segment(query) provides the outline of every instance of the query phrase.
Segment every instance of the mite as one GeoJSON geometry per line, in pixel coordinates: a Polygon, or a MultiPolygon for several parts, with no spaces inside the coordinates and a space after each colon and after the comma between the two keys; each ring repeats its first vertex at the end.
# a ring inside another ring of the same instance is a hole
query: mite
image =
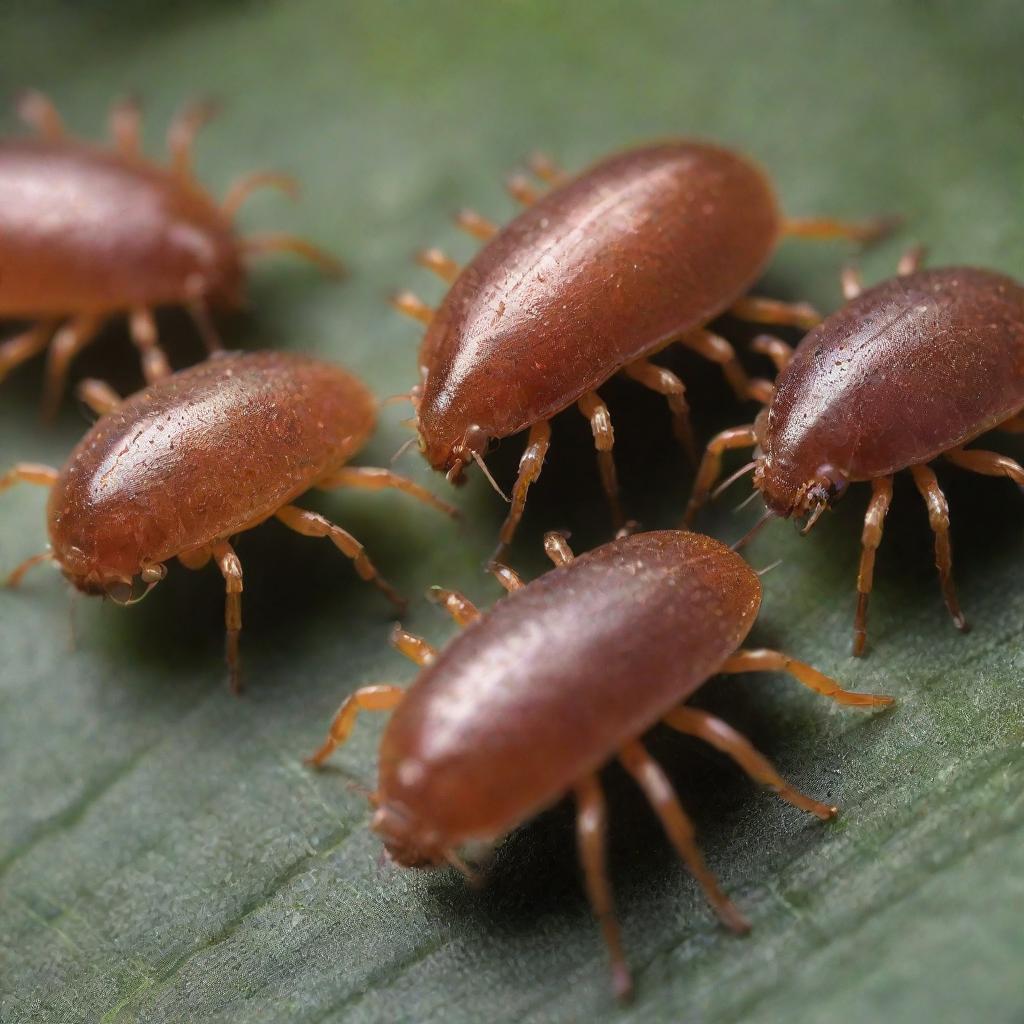
{"type": "Polygon", "coordinates": [[[243,303],[248,257],[276,250],[290,250],[315,262],[334,274],[340,272],[339,263],[306,241],[283,233],[238,238],[232,220],[248,196],[258,187],[273,186],[296,195],[297,183],[288,176],[262,170],[236,180],[219,205],[201,188],[192,175],[192,148],[197,132],[213,113],[212,104],[190,104],[175,119],[167,136],[171,163],[165,168],[143,157],[140,146],[140,109],[132,100],[116,103],[110,115],[112,150],[69,138],[52,103],[34,91],[21,99],[19,112],[37,134],[33,137],[0,140],[0,317],[33,322],[27,331],[0,344],[0,380],[24,361],[49,348],[43,410],[51,416],[59,404],[71,359],[92,341],[108,318],[125,314],[147,384],[167,374],[170,368],[159,344],[153,310],[162,306],[184,306],[193,316],[209,348],[220,348],[209,314],[212,309],[234,309],[243,303]]]}
{"type": "Polygon", "coordinates": [[[487,244],[464,269],[435,248],[421,253],[417,260],[452,284],[436,312],[408,292],[395,297],[396,307],[428,325],[419,354],[421,384],[412,391],[420,447],[429,463],[457,483],[469,462],[480,464],[491,442],[530,429],[500,540],[508,545],[522,516],[530,484],[539,476],[550,441],[550,418],[575,404],[591,423],[602,481],[616,522],[621,524],[610,415],[596,389],[618,371],[667,398],[677,437],[692,455],[693,446],[685,388],[676,374],[649,361],[652,355],[676,340],[720,365],[739,398],[768,397],[770,384],[749,381],[729,344],[705,325],[725,312],[756,322],[810,326],[821,318],[808,306],[745,296],[783,237],[873,239],[889,223],[850,224],[828,219],[787,220],[781,216],[771,184],[762,171],[744,157],[717,146],[691,141],[675,141],[630,150],[607,158],[572,180],[545,158],[534,158],[533,169],[554,188],[542,197],[525,178],[512,178],[508,189],[527,208],[502,230],[476,213],[463,211],[457,223],[487,244]]]}
{"type": "Polygon", "coordinates": [[[458,849],[469,842],[492,843],[570,792],[577,800],[579,850],[588,892],[610,953],[615,991],[625,997],[631,989],[605,867],[606,813],[597,771],[617,757],[645,793],[674,845],[725,925],[740,933],[749,927],[704,863],[691,824],[665,775],[640,742],[641,735],[660,721],[702,739],[731,756],[751,776],[799,808],[826,820],[838,812],[789,786],[751,744],[722,721],[684,703],[712,674],[784,670],[815,692],[849,705],[882,706],[892,698],[847,691],[813,668],[775,651],[738,649],[757,617],[762,594],[759,577],[737,554],[705,535],[667,530],[621,538],[574,559],[562,535],[548,533],[544,546],[557,567],[526,586],[505,566],[492,567],[510,595],[484,614],[458,593],[435,588],[431,594],[465,629],[439,654],[425,641],[397,629],[392,642],[423,669],[410,688],[379,684],[357,690],[340,705],[325,742],[309,761],[319,767],[349,735],[359,710],[395,710],[381,739],[373,828],[397,864],[427,868],[447,862],[467,872],[458,849]]]}
{"type": "Polygon", "coordinates": [[[344,465],[365,442],[375,426],[376,400],[358,379],[336,366],[295,353],[258,352],[249,354],[222,353],[201,364],[168,377],[122,401],[104,383],[84,381],[79,393],[100,416],[61,469],[21,463],[0,479],[0,491],[19,481],[50,487],[48,510],[49,550],[24,562],[7,580],[13,587],[33,565],[52,558],[76,589],[127,605],[142,599],[166,574],[166,561],[175,557],[188,568],[200,569],[213,559],[224,577],[226,589],[226,653],[232,690],[239,690],[239,635],[241,628],[242,567],[229,539],[273,517],[304,536],[327,538],[353,562],[359,576],[374,583],[399,606],[402,600],[380,576],[359,542],[346,531],[317,513],[299,508],[292,502],[310,488],[396,488],[453,516],[455,511],[418,485],[387,470],[344,465]]]}
{"type": "Polygon", "coordinates": [[[709,442],[685,519],[691,523],[718,475],[724,450],[757,446],[757,457],[731,479],[753,469],[755,486],[767,508],[762,522],[775,517],[806,517],[803,534],[854,482],[871,482],[872,495],[865,514],[852,651],[860,656],[865,649],[867,612],[875,559],[892,496],[893,474],[908,468],[927,507],[942,593],[956,627],[967,629],[953,585],[948,504],[929,463],[940,458],[976,473],[1007,477],[1024,486],[1024,468],[1005,456],[964,446],[990,429],[1024,432],[1024,286],[1000,273],[965,267],[919,270],[923,250],[916,248],[903,255],[897,275],[863,292],[856,270],[843,271],[843,291],[848,303],[810,332],[793,352],[781,340],[761,338],[760,349],[773,355],[780,370],[773,399],[754,424],[726,430],[709,442]]]}

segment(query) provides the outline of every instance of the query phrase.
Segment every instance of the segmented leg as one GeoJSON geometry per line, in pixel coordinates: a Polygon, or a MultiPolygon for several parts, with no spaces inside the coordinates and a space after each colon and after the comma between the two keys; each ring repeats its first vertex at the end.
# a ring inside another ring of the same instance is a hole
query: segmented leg
{"type": "Polygon", "coordinates": [[[240,249],[245,257],[280,252],[289,252],[300,257],[317,266],[326,274],[333,277],[342,277],[345,271],[344,265],[335,257],[306,240],[290,234],[282,233],[269,233],[265,234],[248,236],[239,240],[240,249]]]}
{"type": "Polygon", "coordinates": [[[529,159],[528,164],[532,173],[548,185],[555,186],[562,184],[568,179],[567,173],[549,156],[540,152],[535,152],[529,159]]]}
{"type": "Polygon", "coordinates": [[[542,420],[531,427],[526,448],[520,461],[517,479],[513,489],[510,510],[500,532],[500,547],[496,558],[500,556],[501,550],[511,543],[524,511],[529,488],[538,478],[541,472],[546,454],[550,446],[551,429],[548,421],[542,420]]]}
{"type": "Polygon", "coordinates": [[[124,157],[138,157],[141,152],[141,109],[138,100],[133,97],[124,97],[114,102],[110,110],[108,121],[109,133],[117,151],[124,157]]]}
{"type": "Polygon", "coordinates": [[[207,546],[182,552],[177,555],[178,561],[186,568],[192,570],[199,570],[205,567],[209,562],[212,556],[211,549],[207,546]]]}
{"type": "Polygon", "coordinates": [[[18,463],[0,477],[0,493],[17,483],[26,483],[40,486],[51,487],[56,483],[58,476],[58,470],[54,468],[40,464],[30,463],[18,463]]]}
{"type": "Polygon", "coordinates": [[[436,311],[410,291],[402,291],[391,297],[391,305],[396,310],[426,326],[430,324],[436,311]]]}
{"type": "Polygon", "coordinates": [[[615,995],[620,999],[628,998],[632,990],[632,979],[623,952],[618,922],[615,916],[611,886],[607,875],[606,848],[607,814],[603,792],[596,776],[590,775],[578,781],[574,788],[577,805],[577,835],[579,854],[584,873],[588,897],[595,916],[598,920],[609,954],[615,995]]]}
{"type": "Polygon", "coordinates": [[[18,587],[27,573],[35,566],[54,560],[54,553],[48,549],[46,551],[39,553],[28,558],[10,572],[5,582],[5,586],[12,589],[18,587]]]}
{"type": "Polygon", "coordinates": [[[74,357],[92,341],[102,325],[102,318],[91,314],[77,317],[61,327],[54,337],[48,353],[44,388],[43,411],[44,417],[50,419],[56,415],[65,387],[69,366],[74,357]]]}
{"type": "Polygon", "coordinates": [[[697,474],[692,495],[689,500],[684,517],[684,525],[688,528],[692,525],[697,513],[707,500],[713,485],[721,474],[722,455],[725,451],[740,448],[752,448],[759,443],[753,424],[726,429],[711,439],[707,446],[697,474]]]}
{"type": "Polygon", "coordinates": [[[672,417],[675,437],[683,448],[692,463],[696,463],[696,449],[693,435],[689,408],[685,395],[685,388],[679,377],[667,369],[656,365],[644,358],[624,367],[622,373],[648,388],[666,397],[672,417]]]}
{"type": "Polygon", "coordinates": [[[513,174],[506,179],[505,186],[507,193],[517,202],[525,206],[530,206],[538,200],[540,194],[524,175],[518,174],[513,174]]]}
{"type": "Polygon", "coordinates": [[[809,330],[821,322],[822,316],[814,307],[807,303],[791,303],[760,297],[746,297],[739,300],[729,309],[729,313],[740,319],[761,324],[791,326],[809,330]]]}
{"type": "Polygon", "coordinates": [[[76,395],[86,406],[98,416],[102,416],[114,411],[122,404],[122,399],[112,387],[105,382],[95,379],[85,379],[79,383],[76,389],[76,395]]]}
{"type": "Polygon", "coordinates": [[[208,352],[212,354],[223,350],[223,344],[217,331],[207,306],[206,285],[199,277],[191,281],[189,297],[186,302],[186,308],[208,352]]]}
{"type": "Polygon", "coordinates": [[[493,561],[486,567],[506,591],[510,593],[522,589],[525,585],[522,580],[514,570],[507,566],[498,562],[493,561]]]}
{"type": "Polygon", "coordinates": [[[428,600],[442,607],[459,626],[463,627],[477,620],[481,614],[475,605],[459,591],[445,589],[434,585],[427,592],[428,600]]]}
{"type": "Polygon", "coordinates": [[[665,831],[676,850],[702,888],[708,901],[722,922],[736,933],[743,934],[750,930],[750,924],[721,889],[715,876],[708,867],[696,842],[694,826],[680,804],[668,778],[639,741],[633,741],[622,747],[618,759],[641,787],[659,818],[665,831]]]}
{"type": "Polygon", "coordinates": [[[861,242],[873,242],[885,236],[900,222],[900,218],[889,216],[875,218],[860,222],[854,222],[824,217],[790,218],[784,221],[782,231],[784,235],[812,240],[846,239],[861,242]]]}
{"type": "Polygon", "coordinates": [[[862,277],[859,268],[847,265],[842,268],[840,274],[840,278],[841,290],[843,297],[846,301],[851,301],[860,295],[863,289],[862,277]]]}
{"type": "Polygon", "coordinates": [[[959,605],[952,576],[952,557],[949,533],[949,513],[947,500],[939,485],[933,469],[925,465],[910,466],[914,481],[926,505],[930,524],[935,537],[935,560],[940,579],[940,584],[946,605],[957,629],[965,631],[969,628],[959,605]]]}
{"type": "Polygon", "coordinates": [[[750,380],[737,358],[735,350],[730,343],[720,336],[706,329],[700,329],[689,334],[680,339],[680,343],[697,352],[709,361],[719,364],[728,382],[740,400],[747,401],[750,391],[750,380]]]}
{"type": "Polygon", "coordinates": [[[4,379],[12,370],[45,350],[59,325],[58,321],[46,321],[35,325],[22,333],[0,343],[0,382],[4,379]]]}
{"type": "Polygon", "coordinates": [[[866,642],[866,630],[868,603],[873,584],[873,575],[876,552],[882,540],[885,519],[892,500],[893,484],[891,475],[872,480],[872,497],[865,515],[862,537],[862,550],[857,581],[858,601],[855,615],[853,649],[853,654],[859,656],[863,654],[866,642]]]}
{"type": "Polygon", "coordinates": [[[217,104],[207,99],[188,103],[175,115],[168,130],[167,143],[172,171],[180,177],[190,179],[192,175],[192,160],[194,143],[199,132],[218,112],[217,104]]]}
{"type": "Polygon", "coordinates": [[[619,528],[624,520],[619,500],[618,485],[613,453],[614,435],[611,419],[607,406],[596,392],[589,392],[579,399],[577,404],[580,411],[590,422],[594,439],[602,485],[610,505],[614,527],[619,528]]]}
{"type": "MultiPolygon", "coordinates": [[[[985,450],[974,449],[968,450],[959,449],[944,453],[944,458],[953,464],[982,475],[1005,476],[1024,488],[1024,468],[1009,457],[985,450]]],[[[1002,424],[999,429],[1006,429],[1006,424],[1002,424]]]]}
{"type": "Polygon", "coordinates": [[[906,276],[917,271],[923,266],[927,253],[926,247],[922,245],[918,244],[907,249],[902,255],[897,265],[897,274],[900,276],[906,276]]]}
{"type": "Polygon", "coordinates": [[[544,551],[555,566],[562,566],[570,564],[575,558],[564,534],[554,531],[548,531],[544,537],[544,551]]]}
{"type": "Polygon", "coordinates": [[[384,468],[368,467],[341,467],[315,486],[324,489],[342,487],[375,491],[389,488],[398,490],[413,497],[453,518],[458,518],[459,514],[457,509],[433,495],[430,491],[415,482],[384,468]]]}
{"type": "Polygon", "coordinates": [[[449,257],[439,248],[433,247],[417,252],[415,259],[417,264],[431,271],[447,283],[451,283],[455,281],[462,269],[457,262],[449,257]]]}
{"type": "Polygon", "coordinates": [[[458,227],[473,237],[483,241],[491,240],[501,228],[475,211],[468,209],[462,209],[456,214],[455,222],[458,227]]]}
{"type": "Polygon", "coordinates": [[[829,698],[840,704],[852,706],[887,706],[894,702],[892,697],[845,690],[835,680],[807,664],[792,658],[780,652],[768,649],[740,649],[726,660],[719,671],[724,674],[752,672],[784,672],[815,693],[829,698]]]}
{"type": "Polygon", "coordinates": [[[233,220],[243,205],[253,193],[262,188],[275,188],[293,200],[299,197],[300,185],[293,176],[275,171],[264,170],[249,173],[233,181],[229,187],[221,204],[221,209],[227,220],[233,220]]]}
{"type": "Polygon", "coordinates": [[[801,810],[815,815],[822,820],[829,820],[838,813],[838,808],[820,802],[799,791],[784,780],[773,766],[744,736],[720,719],[704,711],[687,707],[680,707],[668,713],[663,720],[668,725],[683,733],[694,736],[730,757],[756,782],[770,789],[781,798],[801,810]]]}
{"type": "Polygon", "coordinates": [[[305,536],[329,539],[345,556],[351,559],[358,574],[363,580],[371,582],[387,596],[390,601],[400,609],[404,608],[406,602],[397,592],[379,573],[367,555],[362,545],[349,533],[320,514],[291,505],[285,505],[275,513],[275,517],[291,529],[305,536]]]}
{"type": "Polygon", "coordinates": [[[62,119],[54,104],[47,96],[37,90],[30,90],[21,94],[16,103],[16,111],[21,120],[40,135],[51,140],[61,139],[65,133],[62,119]]]}
{"type": "Polygon", "coordinates": [[[379,684],[361,687],[345,699],[332,719],[326,740],[316,752],[305,760],[307,764],[318,767],[322,766],[338,746],[342,745],[348,738],[361,711],[389,711],[397,707],[404,696],[405,691],[396,685],[379,684]]]}
{"type": "Polygon", "coordinates": [[[392,646],[400,653],[419,666],[424,667],[429,665],[436,659],[437,653],[436,649],[424,639],[408,632],[397,624],[393,629],[389,639],[392,646]]]}
{"type": "Polygon", "coordinates": [[[794,353],[793,347],[781,339],[769,334],[759,334],[752,341],[750,347],[753,352],[769,357],[779,373],[785,370],[793,359],[794,353]]]}
{"type": "Polygon", "coordinates": [[[139,308],[132,311],[129,322],[131,339],[140,353],[142,371],[147,384],[152,384],[169,376],[172,370],[165,354],[159,344],[156,322],[151,311],[144,308],[139,308]]]}
{"type": "Polygon", "coordinates": [[[225,608],[226,654],[231,692],[236,694],[241,691],[241,680],[239,646],[239,639],[242,626],[241,597],[243,590],[243,575],[241,563],[231,545],[226,541],[219,541],[211,545],[211,552],[225,581],[226,599],[225,608]]]}

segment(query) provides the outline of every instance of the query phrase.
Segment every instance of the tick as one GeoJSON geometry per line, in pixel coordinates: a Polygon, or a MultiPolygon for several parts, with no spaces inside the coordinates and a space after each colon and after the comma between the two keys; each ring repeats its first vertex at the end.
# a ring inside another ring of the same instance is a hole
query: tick
{"type": "Polygon", "coordinates": [[[244,300],[247,260],[256,254],[289,249],[337,274],[339,263],[306,241],[284,233],[237,237],[232,221],[247,197],[260,186],[273,186],[295,196],[298,185],[292,177],[264,170],[237,179],[219,205],[194,179],[191,150],[197,133],[213,112],[212,104],[190,104],[174,119],[168,135],[169,167],[150,161],[140,152],[140,107],[128,100],[115,104],[110,115],[111,149],[67,137],[59,114],[48,99],[35,91],[22,98],[18,109],[36,136],[0,141],[0,317],[34,322],[26,331],[0,344],[0,380],[22,363],[48,348],[43,412],[52,416],[61,399],[70,362],[91,341],[109,318],[125,314],[147,384],[170,372],[159,342],[153,309],[163,306],[184,306],[192,315],[209,348],[220,348],[209,311],[238,308],[244,300]]]}
{"type": "Polygon", "coordinates": [[[868,604],[876,555],[892,496],[894,474],[908,468],[926,505],[935,540],[935,556],[944,600],[957,628],[967,629],[953,583],[948,504],[930,463],[939,458],[984,475],[1006,476],[1024,486],[1024,468],[1004,455],[963,447],[990,429],[1024,432],[1024,286],[1003,274],[967,267],[920,270],[921,249],[912,249],[902,258],[897,275],[863,292],[857,272],[848,269],[843,276],[844,306],[811,331],[793,352],[778,339],[762,339],[762,349],[772,353],[780,370],[773,399],[754,424],[724,431],[709,442],[686,517],[691,522],[718,475],[724,450],[758,446],[758,456],[740,472],[751,470],[767,509],[765,517],[807,517],[803,533],[855,482],[871,482],[872,495],[865,515],[852,651],[864,653],[868,604]]]}
{"type": "Polygon", "coordinates": [[[310,488],[396,488],[453,516],[455,511],[417,484],[384,469],[345,466],[374,430],[377,402],[362,382],[341,368],[313,358],[285,352],[223,353],[148,387],[122,401],[104,383],[86,381],[79,393],[100,416],[61,469],[21,463],[0,479],[0,491],[19,481],[50,487],[48,507],[49,550],[26,561],[8,579],[15,586],[30,567],[52,558],[76,589],[130,605],[145,596],[166,574],[166,562],[175,557],[186,567],[198,570],[214,559],[226,585],[226,653],[232,690],[239,689],[239,635],[241,628],[242,567],[229,539],[273,517],[304,536],[328,538],[354,565],[361,578],[373,582],[397,605],[403,602],[382,578],[356,538],[318,513],[299,508],[293,502],[310,488]]]}
{"type": "Polygon", "coordinates": [[[319,767],[349,735],[359,710],[394,711],[381,740],[373,826],[395,863],[413,868],[450,864],[468,872],[457,851],[467,842],[494,843],[529,818],[571,793],[578,804],[577,833],[587,890],[610,952],[615,992],[624,997],[631,989],[605,866],[606,810],[597,773],[606,762],[618,758],[646,794],[670,839],[724,924],[739,933],[749,929],[746,920],[720,889],[696,845],[693,827],[664,772],[646,751],[639,737],[659,722],[698,737],[732,757],[748,774],[800,809],[827,820],[838,812],[790,787],[749,742],[720,719],[683,703],[713,674],[784,670],[810,689],[845,705],[882,706],[892,698],[847,691],[817,670],[776,651],[739,649],[758,613],[762,591],[758,576],[737,554],[711,538],[686,531],[642,533],[616,540],[574,559],[562,535],[548,533],[544,546],[557,567],[525,586],[506,566],[492,566],[510,595],[483,614],[459,593],[433,588],[432,595],[464,629],[442,652],[397,627],[392,642],[423,669],[409,689],[380,684],[359,689],[345,700],[331,723],[328,738],[309,761],[319,767]]]}
{"type": "Polygon", "coordinates": [[[575,404],[591,423],[603,485],[617,523],[621,523],[611,418],[596,389],[618,372],[667,397],[676,436],[690,453],[694,452],[685,385],[674,373],[649,358],[676,340],[720,365],[739,398],[766,397],[771,385],[749,381],[729,343],[706,325],[725,312],[755,322],[809,326],[821,319],[810,306],[745,296],[783,237],[873,239],[888,223],[851,224],[829,219],[784,220],[766,174],[744,157],[716,145],[678,140],[613,154],[572,180],[543,157],[532,161],[538,177],[554,186],[543,196],[524,178],[512,178],[508,189],[526,208],[502,230],[472,211],[459,214],[458,225],[487,244],[464,269],[435,248],[425,251],[417,259],[452,284],[436,312],[408,292],[395,298],[397,308],[428,325],[419,354],[421,384],[412,390],[420,448],[431,465],[457,483],[469,462],[481,464],[492,441],[530,430],[500,540],[509,544],[524,511],[529,486],[539,477],[551,438],[550,418],[575,404]]]}

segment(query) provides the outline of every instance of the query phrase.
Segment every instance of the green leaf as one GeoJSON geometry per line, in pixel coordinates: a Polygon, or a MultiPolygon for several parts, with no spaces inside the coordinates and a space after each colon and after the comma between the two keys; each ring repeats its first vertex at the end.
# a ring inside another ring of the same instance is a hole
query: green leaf
{"type": "MultiPolygon", "coordinates": [[[[952,510],[958,586],[975,631],[960,637],[946,618],[934,576],[927,521],[913,486],[900,482],[877,569],[868,658],[848,657],[863,486],[805,540],[776,523],[747,552],[756,566],[776,560],[753,641],[780,646],[857,688],[896,694],[894,711],[873,715],[835,708],[778,676],[713,681],[697,699],[743,731],[802,789],[842,806],[839,820],[824,825],[759,792],[724,759],[677,736],[655,734],[652,745],[694,816],[708,860],[755,927],[742,941],[721,930],[629,781],[609,770],[614,884],[638,998],[625,1009],[611,999],[604,951],[581,890],[568,805],[517,831],[496,855],[488,888],[474,893],[452,871],[429,875],[382,866],[357,782],[372,786],[380,721],[362,721],[331,771],[313,775],[302,766],[341,698],[363,682],[412,679],[413,670],[386,646],[390,609],[331,548],[269,524],[244,536],[246,696],[234,700],[223,685],[221,584],[216,572],[176,569],[143,605],[127,610],[92,600],[75,603],[73,646],[65,586],[41,569],[0,603],[0,1020],[7,1021],[827,1021],[1019,1021],[1024,1010],[1024,774],[1021,671],[1022,499],[1006,481],[942,473],[952,510]]],[[[868,281],[888,275],[910,241],[926,241],[934,263],[969,262],[1019,273],[1024,262],[1019,4],[792,3],[432,2],[71,3],[11,0],[0,13],[2,93],[35,84],[51,93],[73,131],[96,139],[115,95],[134,90],[146,100],[148,149],[155,153],[173,108],[195,92],[222,98],[225,113],[202,137],[198,171],[218,196],[236,174],[269,165],[297,173],[306,191],[294,208],[269,194],[245,209],[245,226],[295,230],[339,252],[352,270],[339,286],[281,258],[254,270],[248,315],[223,326],[232,344],[308,350],[346,363],[384,397],[415,381],[417,331],[387,309],[388,292],[409,286],[436,302],[442,287],[409,262],[417,246],[438,243],[462,260],[472,252],[448,218],[462,204],[499,219],[512,213],[500,179],[535,147],[574,168],[632,141],[679,134],[720,138],[761,160],[792,214],[905,214],[904,231],[860,258],[868,281]]],[[[504,507],[477,477],[461,495],[462,528],[395,495],[332,494],[308,499],[357,534],[390,578],[411,597],[434,583],[460,587],[484,606],[500,593],[483,571],[504,507]]],[[[675,524],[690,481],[660,400],[627,383],[608,386],[627,507],[649,527],[675,524]]],[[[610,532],[584,421],[566,413],[512,560],[525,575],[542,571],[541,531],[566,526],[581,550],[610,532]]],[[[61,461],[86,424],[70,402],[53,431],[38,427],[39,363],[14,374],[0,389],[0,461],[61,461]]],[[[760,290],[834,309],[844,245],[784,244],[760,290]]],[[[43,492],[24,486],[0,498],[0,568],[10,568],[45,544],[43,492]]],[[[700,435],[744,419],[713,367],[675,351],[663,357],[687,379],[700,435]]],[[[78,360],[75,371],[136,387],[139,371],[121,325],[78,360]]],[[[391,406],[359,462],[382,465],[407,436],[391,406]]],[[[189,323],[171,314],[160,323],[173,361],[182,366],[201,352],[189,323]]],[[[420,599],[404,623],[440,644],[452,628],[420,599]]],[[[727,499],[706,526],[734,540],[757,513],[732,516],[727,499]]],[[[444,494],[448,486],[410,453],[398,467],[444,494]]],[[[522,445],[504,443],[493,468],[507,485],[522,445]]]]}

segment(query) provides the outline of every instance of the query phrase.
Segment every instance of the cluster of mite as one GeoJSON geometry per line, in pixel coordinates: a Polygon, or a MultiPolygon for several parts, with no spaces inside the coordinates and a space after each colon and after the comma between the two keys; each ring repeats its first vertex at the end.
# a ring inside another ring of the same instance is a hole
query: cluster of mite
{"type": "MultiPolygon", "coordinates": [[[[1024,483],[1024,468],[1002,455],[963,446],[989,429],[1023,430],[1024,289],[1006,276],[967,267],[921,270],[919,249],[905,255],[895,276],[865,291],[853,269],[841,274],[845,306],[824,320],[811,307],[747,295],[782,238],[872,240],[888,223],[784,218],[765,175],[746,158],[713,144],[674,140],[615,154],[573,178],[542,157],[508,187],[524,210],[503,228],[468,210],[457,221],[484,246],[465,268],[433,248],[418,257],[451,285],[437,310],[402,292],[394,305],[426,325],[412,401],[419,446],[429,464],[455,482],[483,458],[495,440],[529,431],[491,571],[509,594],[485,613],[456,591],[433,588],[429,594],[463,629],[442,652],[396,626],[392,643],[423,669],[412,686],[364,686],[346,698],[310,763],[321,766],[345,740],[360,710],[393,711],[381,742],[372,826],[397,864],[419,867],[448,863],[474,878],[459,849],[496,841],[570,792],[578,803],[578,843],[588,893],[609,950],[617,995],[631,991],[605,866],[606,809],[597,772],[615,757],[635,779],[723,923],[740,933],[749,927],[708,870],[672,785],[638,739],[658,722],[704,740],[792,805],[826,820],[837,810],[797,791],[736,730],[684,702],[714,674],[777,670],[844,706],[882,707],[891,697],[851,692],[808,665],[774,650],[742,648],[762,601],[759,577],[733,549],[690,529],[731,448],[755,449],[748,471],[770,517],[797,517],[806,532],[852,481],[871,483],[857,584],[854,651],[862,654],[873,568],[896,472],[908,468],[927,505],[943,595],[957,627],[966,628],[952,582],[947,502],[928,463],[940,457],[963,468],[1024,483]],[[696,462],[685,383],[650,357],[676,341],[719,364],[739,401],[763,405],[753,423],[724,430],[706,445],[682,529],[619,534],[576,559],[560,533],[544,538],[555,569],[526,584],[503,561],[549,448],[551,417],[575,404],[592,426],[601,479],[621,528],[610,414],[597,389],[617,372],[665,396],[678,440],[696,462]],[[750,346],[778,371],[774,382],[748,377],[729,342],[707,326],[725,313],[751,322],[809,330],[796,349],[765,333],[750,346]]],[[[45,351],[45,410],[58,408],[71,361],[110,317],[126,315],[147,386],[124,400],[101,381],[82,380],[77,394],[99,417],[60,470],[25,462],[0,477],[0,491],[19,481],[48,487],[49,548],[11,573],[11,586],[33,565],[51,559],[77,589],[131,605],[163,578],[170,558],[196,570],[213,559],[226,581],[227,660],[232,688],[238,689],[243,572],[230,538],[273,517],[306,536],[327,538],[395,603],[402,604],[355,537],[294,501],[310,488],[396,488],[450,515],[455,510],[415,483],[385,469],[347,466],[374,428],[377,402],[358,378],[330,363],[286,352],[223,352],[212,314],[242,303],[249,255],[288,249],[338,273],[336,260],[293,235],[236,236],[231,221],[248,194],[261,185],[295,191],[293,179],[266,171],[242,178],[215,204],[191,174],[191,145],[210,108],[193,105],[176,118],[169,133],[170,165],[161,167],[141,155],[138,107],[122,102],[111,111],[112,148],[68,138],[53,104],[33,92],[19,106],[34,133],[0,142],[0,315],[28,325],[0,346],[0,377],[45,351]],[[173,373],[159,343],[153,310],[178,305],[190,311],[211,355],[196,367],[173,373]]]]}

